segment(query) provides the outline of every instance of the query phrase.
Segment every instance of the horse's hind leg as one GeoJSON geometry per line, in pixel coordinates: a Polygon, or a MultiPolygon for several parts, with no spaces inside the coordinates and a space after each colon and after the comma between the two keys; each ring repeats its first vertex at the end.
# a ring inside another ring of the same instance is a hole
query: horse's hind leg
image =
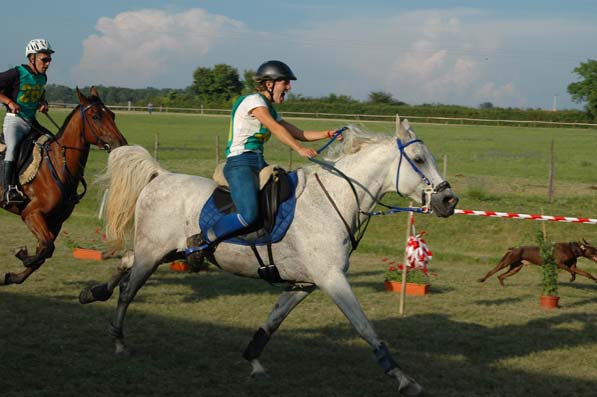
{"type": "Polygon", "coordinates": [[[158,259],[153,260],[147,257],[141,258],[135,255],[135,260],[130,272],[126,272],[125,276],[120,281],[120,289],[117,307],[115,317],[113,321],[110,325],[109,332],[114,339],[116,354],[128,354],[129,350],[126,345],[124,340],[123,325],[127,309],[138,291],[144,284],[157,267],[159,263],[158,259]]]}
{"type": "Polygon", "coordinates": [[[401,394],[414,396],[420,394],[423,389],[415,380],[406,375],[394,360],[385,344],[380,340],[368,319],[366,317],[344,274],[339,272],[332,274],[328,274],[316,284],[332,298],[362,338],[366,340],[373,349],[373,353],[379,364],[388,376],[396,378],[399,383],[399,390],[401,394]]]}
{"type": "Polygon", "coordinates": [[[279,297],[264,326],[259,328],[254,335],[244,352],[243,357],[251,363],[252,368],[251,377],[260,378],[267,376],[266,370],[261,364],[258,359],[272,334],[278,329],[280,325],[290,312],[312,292],[317,287],[313,285],[309,285],[304,287],[293,286],[288,287],[279,297]]]}
{"type": "Polygon", "coordinates": [[[107,282],[83,289],[80,293],[79,298],[79,302],[82,304],[86,304],[98,301],[106,301],[112,296],[114,288],[118,285],[127,272],[132,266],[134,259],[134,255],[132,251],[128,251],[123,256],[116,272],[107,282]]]}

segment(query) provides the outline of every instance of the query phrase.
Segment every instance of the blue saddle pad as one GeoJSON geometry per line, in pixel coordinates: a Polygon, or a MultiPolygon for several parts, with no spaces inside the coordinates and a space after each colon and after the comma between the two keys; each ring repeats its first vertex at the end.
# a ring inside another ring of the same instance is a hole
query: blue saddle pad
{"type": "MultiPolygon", "coordinates": [[[[265,245],[268,243],[276,243],[283,239],[293,220],[296,204],[296,188],[298,181],[298,177],[296,172],[289,172],[287,176],[290,182],[291,188],[291,193],[288,199],[280,204],[277,212],[274,226],[271,233],[269,233],[262,229],[250,233],[225,240],[228,243],[243,245],[265,245]]],[[[222,218],[225,214],[219,211],[215,204],[213,193],[204,206],[201,212],[198,220],[201,231],[205,235],[210,228],[222,218]]]]}

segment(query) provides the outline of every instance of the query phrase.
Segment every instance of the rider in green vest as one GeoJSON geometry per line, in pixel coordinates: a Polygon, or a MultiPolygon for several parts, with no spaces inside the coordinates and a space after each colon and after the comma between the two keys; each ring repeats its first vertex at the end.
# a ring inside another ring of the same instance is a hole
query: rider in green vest
{"type": "Polygon", "coordinates": [[[44,39],[33,39],[26,45],[26,55],[29,64],[18,66],[0,74],[0,102],[6,106],[7,110],[3,125],[3,131],[6,148],[4,163],[4,172],[0,174],[3,190],[1,200],[2,206],[21,203],[24,199],[23,192],[18,188],[16,166],[19,146],[25,137],[31,132],[32,124],[37,124],[35,118],[37,110],[45,113],[48,109],[48,105],[45,99],[45,90],[47,79],[46,72],[52,60],[51,56],[54,52],[49,42],[44,39]]]}

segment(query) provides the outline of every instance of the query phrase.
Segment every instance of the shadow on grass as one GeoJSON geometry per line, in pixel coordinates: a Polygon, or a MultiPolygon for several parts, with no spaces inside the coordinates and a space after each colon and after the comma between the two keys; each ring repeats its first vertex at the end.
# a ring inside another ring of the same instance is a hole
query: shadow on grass
{"type": "Polygon", "coordinates": [[[509,304],[520,302],[524,299],[519,297],[517,298],[506,298],[487,300],[480,300],[473,302],[476,304],[486,306],[491,306],[509,304]]]}
{"type": "MultiPolygon", "coordinates": [[[[61,299],[15,294],[0,289],[0,389],[7,395],[127,395],[189,395],[212,396],[227,395],[250,396],[272,395],[295,396],[313,395],[332,396],[396,396],[396,386],[377,366],[367,345],[356,340],[353,328],[345,321],[328,326],[290,330],[282,328],[275,334],[262,357],[264,365],[270,367],[273,378],[265,383],[247,380],[249,366],[241,358],[241,353],[255,330],[219,318],[212,322],[178,319],[131,310],[127,319],[127,338],[137,353],[126,359],[116,359],[112,352],[113,347],[107,333],[107,324],[113,313],[115,298],[106,303],[84,307],[61,299]]],[[[571,395],[590,395],[597,387],[597,379],[567,377],[504,364],[502,360],[512,360],[553,350],[564,350],[593,343],[597,328],[595,314],[559,314],[553,317],[531,320],[525,324],[487,327],[467,322],[452,321],[447,315],[427,314],[376,321],[374,326],[385,338],[400,364],[427,389],[427,395],[458,396],[498,395],[521,396],[531,393],[544,396],[571,395]],[[566,326],[574,322],[575,329],[566,326]]],[[[223,277],[214,281],[221,293],[239,292],[242,283],[230,282],[223,277]]],[[[254,285],[263,292],[268,287],[254,285]]]]}

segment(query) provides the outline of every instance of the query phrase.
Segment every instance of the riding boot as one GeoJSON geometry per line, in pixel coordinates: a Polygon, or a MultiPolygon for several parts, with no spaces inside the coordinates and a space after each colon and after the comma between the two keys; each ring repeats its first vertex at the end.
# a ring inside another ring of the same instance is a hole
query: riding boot
{"type": "Polygon", "coordinates": [[[205,263],[205,255],[209,253],[213,253],[213,247],[204,237],[202,232],[191,236],[187,238],[187,248],[185,252],[187,263],[192,272],[196,272],[203,271],[208,269],[208,264],[205,263]]]}
{"type": "Polygon", "coordinates": [[[19,188],[17,182],[16,161],[5,161],[4,163],[5,169],[3,182],[6,182],[6,184],[3,183],[4,192],[3,193],[3,197],[5,205],[22,203],[24,200],[24,196],[23,192],[19,188]]]}

